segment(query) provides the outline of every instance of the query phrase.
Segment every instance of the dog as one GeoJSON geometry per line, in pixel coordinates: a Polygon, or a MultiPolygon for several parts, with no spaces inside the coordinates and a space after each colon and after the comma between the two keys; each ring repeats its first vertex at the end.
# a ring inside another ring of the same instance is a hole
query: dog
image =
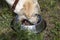
{"type": "Polygon", "coordinates": [[[37,23],[39,18],[38,18],[36,14],[40,15],[41,10],[40,12],[40,7],[38,1],[39,0],[6,0],[6,1],[10,6],[12,8],[13,12],[15,12],[18,16],[19,21],[22,22],[23,19],[26,19],[33,24],[36,24],[37,23]]]}

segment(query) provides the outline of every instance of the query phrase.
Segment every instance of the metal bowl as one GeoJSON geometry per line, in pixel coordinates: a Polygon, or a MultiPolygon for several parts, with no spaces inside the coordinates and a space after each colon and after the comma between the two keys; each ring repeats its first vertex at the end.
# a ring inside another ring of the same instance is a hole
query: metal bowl
{"type": "Polygon", "coordinates": [[[12,20],[11,24],[11,28],[15,31],[18,31],[18,33],[20,29],[21,30],[28,30],[34,33],[39,33],[45,29],[46,27],[46,22],[40,15],[39,18],[39,22],[37,24],[33,25],[22,25],[22,24],[17,27],[16,24],[20,24],[17,22],[20,21],[16,18],[19,16],[17,16],[12,20]],[[15,23],[15,27],[14,25],[15,23]],[[19,30],[18,30],[18,29],[19,29],[19,30]]]}

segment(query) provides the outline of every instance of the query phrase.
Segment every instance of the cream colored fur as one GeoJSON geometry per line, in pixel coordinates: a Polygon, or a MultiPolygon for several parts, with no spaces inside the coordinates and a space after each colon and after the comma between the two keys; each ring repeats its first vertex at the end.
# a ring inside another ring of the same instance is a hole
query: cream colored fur
{"type": "MultiPolygon", "coordinates": [[[[14,11],[17,15],[18,14],[19,17],[17,18],[21,21],[23,19],[27,19],[32,23],[34,24],[37,23],[38,19],[36,15],[35,17],[35,14],[39,14],[40,12],[40,7],[37,0],[19,0],[19,2],[18,2],[14,11]]],[[[12,6],[15,0],[6,0],[8,4],[12,6]]]]}

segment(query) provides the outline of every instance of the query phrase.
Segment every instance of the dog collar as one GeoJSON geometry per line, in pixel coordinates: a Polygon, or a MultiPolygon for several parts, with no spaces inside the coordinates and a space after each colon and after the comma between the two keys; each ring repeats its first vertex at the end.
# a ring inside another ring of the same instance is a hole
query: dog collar
{"type": "Polygon", "coordinates": [[[12,10],[14,11],[17,4],[19,0],[15,0],[14,5],[13,3],[12,10]]]}

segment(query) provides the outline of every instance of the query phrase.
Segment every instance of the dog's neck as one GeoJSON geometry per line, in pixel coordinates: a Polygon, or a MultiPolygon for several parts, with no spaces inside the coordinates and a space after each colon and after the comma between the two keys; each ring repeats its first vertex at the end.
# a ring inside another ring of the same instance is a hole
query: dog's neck
{"type": "MultiPolygon", "coordinates": [[[[26,0],[19,0],[18,4],[16,6],[14,11],[15,13],[19,13],[20,9],[22,9],[23,5],[24,4],[26,0]]],[[[6,1],[12,8],[13,5],[16,0],[6,0],[6,1]]]]}
{"type": "MultiPolygon", "coordinates": [[[[19,0],[19,1],[16,5],[14,12],[17,13],[19,13],[20,9],[22,9],[25,2],[28,1],[36,1],[37,3],[37,0],[19,0]]],[[[16,0],[6,0],[7,3],[12,7],[14,3],[16,0]]]]}
{"type": "Polygon", "coordinates": [[[6,1],[10,6],[14,6],[13,5],[15,1],[16,0],[6,0],[6,1]]]}

